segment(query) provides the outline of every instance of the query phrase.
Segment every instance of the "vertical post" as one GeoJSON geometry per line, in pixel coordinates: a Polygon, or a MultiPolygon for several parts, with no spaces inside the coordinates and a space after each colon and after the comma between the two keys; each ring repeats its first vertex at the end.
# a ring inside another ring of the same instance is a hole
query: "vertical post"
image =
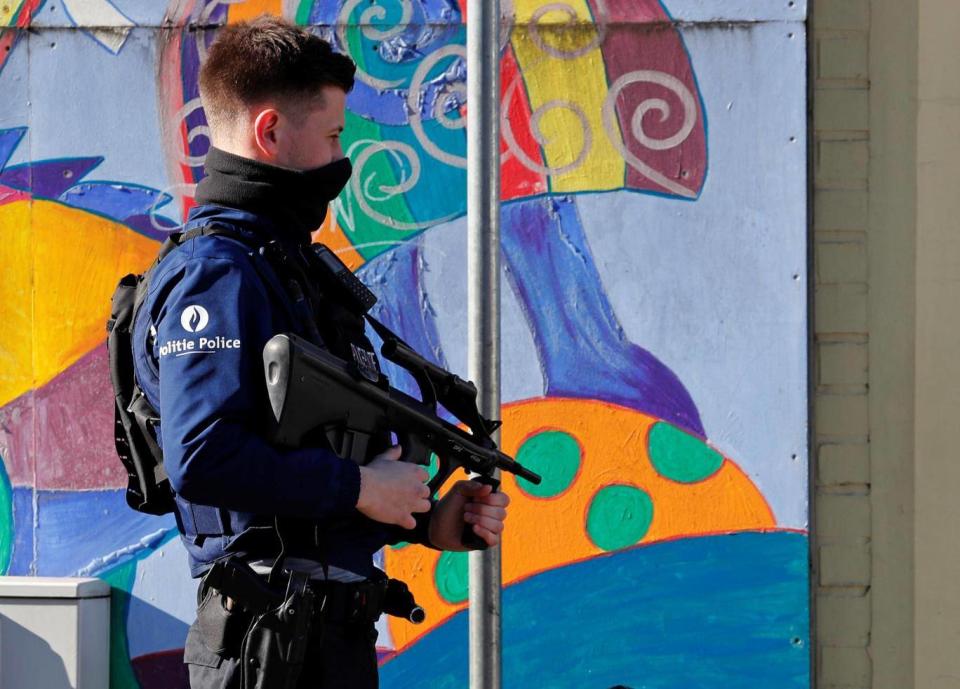
{"type": "MultiPolygon", "coordinates": [[[[499,124],[499,0],[468,0],[467,7],[467,124],[468,298],[468,346],[469,376],[478,384],[480,412],[487,418],[500,418],[499,286],[500,276],[499,203],[500,199],[499,124]]],[[[501,689],[501,614],[500,605],[501,569],[499,548],[469,553],[470,689],[501,689]]]]}

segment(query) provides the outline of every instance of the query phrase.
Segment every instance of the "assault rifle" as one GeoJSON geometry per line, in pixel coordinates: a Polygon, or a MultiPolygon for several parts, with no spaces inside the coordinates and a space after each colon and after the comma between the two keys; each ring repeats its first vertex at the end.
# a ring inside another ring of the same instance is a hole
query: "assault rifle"
{"type": "MultiPolygon", "coordinates": [[[[268,341],[263,352],[267,387],[276,423],[274,441],[286,447],[303,447],[321,432],[339,456],[364,464],[375,454],[387,448],[377,441],[394,433],[402,449],[401,460],[429,466],[432,452],[439,460],[439,469],[428,483],[432,497],[457,468],[481,475],[476,479],[497,489],[500,482],[492,476],[499,468],[538,485],[542,478],[497,449],[491,436],[502,422],[484,418],[478,411],[476,386],[426,360],[379,322],[369,319],[383,339],[382,356],[407,370],[419,385],[420,401],[391,386],[386,376],[371,368],[360,352],[355,352],[355,360],[347,361],[293,334],[281,334],[268,341]],[[438,403],[468,428],[468,432],[438,416],[438,403]]],[[[472,533],[465,532],[464,544],[479,546],[472,533]]]]}

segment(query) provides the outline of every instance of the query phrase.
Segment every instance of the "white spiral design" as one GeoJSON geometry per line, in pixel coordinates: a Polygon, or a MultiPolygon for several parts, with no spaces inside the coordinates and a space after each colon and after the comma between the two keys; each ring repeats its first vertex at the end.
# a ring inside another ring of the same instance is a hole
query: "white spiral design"
{"type": "MultiPolygon", "coordinates": [[[[416,149],[405,143],[398,141],[378,141],[367,139],[355,141],[346,154],[353,160],[354,169],[348,192],[354,199],[358,207],[369,217],[379,223],[400,231],[418,231],[455,218],[460,214],[452,214],[444,217],[416,223],[402,222],[374,210],[367,199],[382,202],[402,195],[416,187],[420,179],[422,166],[416,149]],[[379,153],[385,153],[392,156],[401,170],[409,169],[409,173],[405,172],[397,184],[378,184],[375,170],[367,173],[366,169],[372,157],[379,153]],[[363,149],[355,155],[357,148],[363,149]]],[[[353,231],[351,219],[346,217],[349,230],[353,231]]]]}
{"type": "Polygon", "coordinates": [[[546,114],[557,109],[567,110],[576,116],[580,124],[583,140],[581,147],[573,161],[559,166],[544,166],[527,156],[516,140],[508,115],[514,94],[519,84],[519,78],[513,80],[507,89],[501,107],[501,132],[507,144],[509,154],[516,157],[524,167],[532,171],[549,176],[568,173],[581,165],[591,150],[593,143],[593,134],[587,117],[582,108],[574,103],[557,99],[546,102],[532,113],[529,123],[532,135],[543,150],[552,142],[544,133],[541,126],[541,121],[546,114]]]}
{"type": "MultiPolygon", "coordinates": [[[[467,157],[443,150],[429,138],[424,129],[420,112],[420,99],[424,97],[424,85],[431,69],[443,59],[453,56],[466,60],[466,50],[464,45],[448,45],[432,53],[420,63],[412,78],[407,98],[408,114],[409,122],[418,141],[432,157],[453,167],[467,169],[467,157]]],[[[466,123],[464,118],[453,119],[446,116],[447,107],[453,98],[459,97],[464,101],[466,96],[466,82],[458,82],[447,86],[443,94],[438,96],[433,113],[440,125],[448,129],[465,129],[466,123]]]]}
{"type": "MultiPolygon", "coordinates": [[[[177,146],[177,154],[180,162],[190,167],[194,167],[203,165],[205,159],[205,155],[197,156],[189,154],[190,146],[195,140],[201,136],[207,138],[208,142],[210,141],[210,130],[208,125],[199,125],[187,130],[186,139],[186,151],[177,146]]],[[[175,122],[183,122],[186,126],[186,120],[188,116],[197,111],[202,109],[202,104],[199,97],[195,97],[183,105],[177,112],[174,117],[175,122]]]]}
{"type": "Polygon", "coordinates": [[[598,16],[595,23],[587,24],[578,22],[578,16],[576,11],[570,4],[563,2],[550,3],[537,8],[532,15],[529,27],[530,36],[533,41],[543,52],[556,58],[567,60],[579,58],[598,48],[605,41],[606,31],[606,11],[603,2],[598,0],[598,16]],[[584,30],[593,31],[594,35],[585,45],[571,50],[567,50],[548,44],[541,34],[543,17],[552,12],[558,12],[566,15],[566,20],[562,25],[565,31],[576,31],[579,25],[584,30]]]}
{"type": "Polygon", "coordinates": [[[630,132],[640,144],[651,150],[665,150],[677,147],[689,138],[697,122],[697,103],[692,93],[679,79],[666,73],[649,70],[639,70],[622,75],[611,86],[604,103],[602,112],[605,129],[610,140],[629,165],[653,182],[681,196],[695,197],[695,192],[658,172],[644,162],[631,151],[620,131],[616,114],[616,102],[619,95],[627,86],[637,83],[652,83],[667,89],[678,98],[683,109],[683,121],[675,135],[659,139],[649,136],[644,129],[643,120],[648,113],[659,112],[661,122],[665,122],[672,112],[670,104],[661,98],[651,98],[641,102],[630,118],[630,132]]]}
{"type": "Polygon", "coordinates": [[[148,215],[151,225],[156,231],[169,233],[180,228],[176,227],[171,228],[160,224],[157,220],[157,210],[162,199],[169,194],[172,198],[171,205],[178,205],[183,208],[183,198],[194,198],[197,185],[194,183],[175,183],[160,190],[149,210],[148,215]]]}
{"type": "MultiPolygon", "coordinates": [[[[377,41],[391,38],[403,32],[412,18],[413,8],[411,0],[397,0],[401,3],[402,14],[396,25],[386,30],[380,30],[370,24],[375,19],[383,20],[386,16],[385,8],[374,5],[363,11],[360,17],[360,29],[364,37],[377,41]]],[[[348,51],[347,29],[351,26],[350,18],[356,8],[368,0],[348,0],[342,7],[337,20],[337,37],[342,50],[348,51]]],[[[358,63],[356,75],[363,82],[377,89],[382,90],[398,87],[404,83],[404,79],[394,80],[382,79],[374,76],[360,68],[358,63]]]]}

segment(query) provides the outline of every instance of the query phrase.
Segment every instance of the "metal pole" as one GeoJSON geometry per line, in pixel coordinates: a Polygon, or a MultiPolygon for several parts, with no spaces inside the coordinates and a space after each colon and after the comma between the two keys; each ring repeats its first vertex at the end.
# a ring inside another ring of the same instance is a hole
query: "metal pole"
{"type": "MultiPolygon", "coordinates": [[[[499,349],[500,273],[499,198],[500,194],[499,131],[499,0],[468,0],[467,7],[467,124],[468,298],[468,348],[469,376],[478,384],[480,412],[487,418],[500,418],[500,354],[499,349]]],[[[469,554],[470,627],[470,689],[501,689],[501,572],[500,547],[469,554]]]]}

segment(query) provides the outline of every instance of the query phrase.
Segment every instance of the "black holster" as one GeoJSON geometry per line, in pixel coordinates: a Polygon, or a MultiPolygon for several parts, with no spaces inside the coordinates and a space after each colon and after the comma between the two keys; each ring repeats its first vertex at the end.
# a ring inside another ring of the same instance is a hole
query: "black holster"
{"type": "Polygon", "coordinates": [[[198,611],[198,627],[205,646],[223,657],[240,658],[243,689],[293,689],[301,673],[313,620],[316,595],[309,585],[309,577],[304,573],[291,571],[285,593],[270,587],[244,563],[236,559],[229,559],[215,564],[204,578],[200,591],[201,601],[198,611]]]}

